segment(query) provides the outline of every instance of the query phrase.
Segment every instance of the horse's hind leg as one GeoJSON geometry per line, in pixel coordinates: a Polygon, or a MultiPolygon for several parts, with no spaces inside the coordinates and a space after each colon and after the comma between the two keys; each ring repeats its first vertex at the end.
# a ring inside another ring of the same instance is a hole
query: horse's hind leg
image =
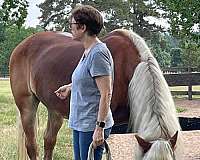
{"type": "Polygon", "coordinates": [[[44,138],[44,160],[51,160],[53,155],[53,150],[56,143],[56,140],[58,132],[62,125],[63,121],[63,117],[59,114],[53,111],[50,111],[49,109],[48,114],[48,118],[47,127],[45,131],[44,138]]]}
{"type": "Polygon", "coordinates": [[[39,100],[33,95],[27,95],[20,98],[22,100],[18,101],[18,107],[20,112],[22,125],[26,136],[25,142],[27,150],[28,155],[31,160],[37,160],[39,159],[39,155],[36,142],[35,126],[36,118],[36,114],[39,102],[39,100]]]}

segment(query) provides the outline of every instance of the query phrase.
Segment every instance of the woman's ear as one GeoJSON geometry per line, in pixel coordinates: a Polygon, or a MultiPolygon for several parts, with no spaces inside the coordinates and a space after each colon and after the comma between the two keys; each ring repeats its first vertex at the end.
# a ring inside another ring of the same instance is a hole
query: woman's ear
{"type": "Polygon", "coordinates": [[[80,29],[84,32],[86,32],[87,27],[86,26],[84,23],[83,25],[81,25],[80,29]]]}

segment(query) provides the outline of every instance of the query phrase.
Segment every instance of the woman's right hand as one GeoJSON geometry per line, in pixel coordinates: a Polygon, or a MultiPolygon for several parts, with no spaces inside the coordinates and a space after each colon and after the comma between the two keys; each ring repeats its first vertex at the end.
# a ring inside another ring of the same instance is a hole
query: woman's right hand
{"type": "Polygon", "coordinates": [[[65,99],[69,96],[71,89],[71,84],[67,84],[69,85],[65,85],[60,87],[53,93],[57,94],[55,95],[61,99],[65,99]]]}

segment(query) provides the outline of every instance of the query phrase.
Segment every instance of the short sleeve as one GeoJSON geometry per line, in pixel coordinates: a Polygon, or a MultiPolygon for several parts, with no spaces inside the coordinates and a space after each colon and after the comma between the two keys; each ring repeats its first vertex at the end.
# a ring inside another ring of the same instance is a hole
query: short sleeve
{"type": "Polygon", "coordinates": [[[100,76],[111,75],[112,75],[111,59],[110,58],[108,53],[98,51],[98,52],[95,53],[91,62],[91,66],[89,70],[92,77],[100,76]]]}

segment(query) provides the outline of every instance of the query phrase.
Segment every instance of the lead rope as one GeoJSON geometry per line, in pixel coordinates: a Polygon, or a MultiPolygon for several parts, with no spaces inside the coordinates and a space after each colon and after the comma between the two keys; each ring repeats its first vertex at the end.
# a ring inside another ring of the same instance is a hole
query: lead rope
{"type": "MultiPolygon", "coordinates": [[[[88,153],[88,157],[87,160],[94,160],[94,149],[92,143],[91,143],[89,147],[88,153]]],[[[111,156],[111,152],[108,144],[104,139],[104,141],[106,152],[106,160],[112,160],[111,156]]]]}

